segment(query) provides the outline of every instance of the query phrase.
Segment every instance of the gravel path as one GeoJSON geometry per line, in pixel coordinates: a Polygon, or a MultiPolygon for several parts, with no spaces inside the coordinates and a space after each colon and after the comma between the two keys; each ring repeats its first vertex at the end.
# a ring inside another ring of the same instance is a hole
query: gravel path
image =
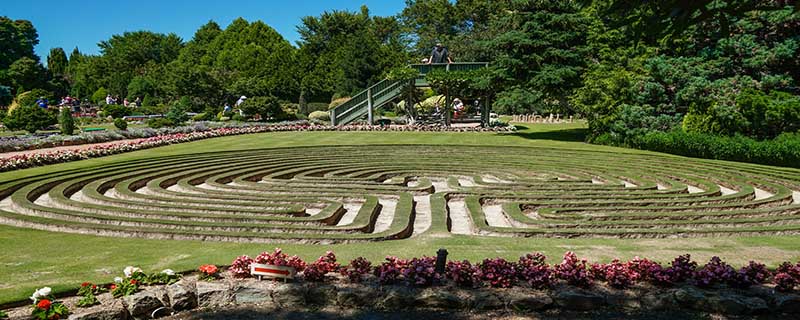
{"type": "Polygon", "coordinates": [[[381,211],[376,221],[373,233],[379,233],[388,230],[392,222],[394,217],[397,204],[397,200],[392,198],[386,198],[382,197],[378,200],[382,207],[381,211]]]}
{"type": "Polygon", "coordinates": [[[465,200],[455,200],[448,201],[447,206],[448,206],[451,220],[451,233],[455,234],[470,235],[476,234],[475,233],[472,228],[472,220],[467,210],[465,200]]]}
{"type": "Polygon", "coordinates": [[[412,236],[417,236],[423,233],[429,229],[432,223],[432,214],[430,200],[430,195],[426,195],[424,196],[414,196],[415,206],[415,211],[416,213],[414,221],[413,232],[412,236]]]}

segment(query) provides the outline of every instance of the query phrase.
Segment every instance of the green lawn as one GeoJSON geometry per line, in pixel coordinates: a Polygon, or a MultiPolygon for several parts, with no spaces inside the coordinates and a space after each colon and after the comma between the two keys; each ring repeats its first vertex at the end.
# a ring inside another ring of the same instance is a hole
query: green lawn
{"type": "MultiPolygon", "coordinates": [[[[364,255],[376,263],[387,254],[409,257],[423,254],[434,255],[438,248],[447,248],[451,258],[476,260],[499,256],[515,259],[526,252],[541,251],[549,255],[551,263],[560,261],[560,255],[569,249],[588,259],[607,261],[616,257],[627,259],[639,255],[666,262],[677,255],[689,252],[701,262],[716,254],[736,265],[741,265],[754,258],[774,266],[783,261],[800,259],[800,236],[663,239],[564,239],[471,237],[461,236],[417,238],[394,241],[333,245],[286,245],[215,243],[192,241],[167,241],[102,237],[47,232],[0,226],[0,304],[26,299],[37,287],[50,286],[57,290],[75,289],[82,281],[109,282],[128,265],[137,265],[148,271],[159,271],[164,268],[190,270],[204,263],[227,264],[239,254],[255,255],[278,246],[291,254],[297,254],[308,260],[314,259],[328,250],[335,250],[341,261],[364,255]]],[[[585,131],[582,124],[523,126],[518,134],[355,132],[270,133],[218,138],[89,160],[4,173],[0,174],[0,182],[55,171],[158,156],[214,151],[314,145],[411,144],[530,146],[644,154],[656,154],[651,152],[585,144],[580,142],[585,131]]],[[[680,161],[680,156],[663,155],[680,161]]]]}

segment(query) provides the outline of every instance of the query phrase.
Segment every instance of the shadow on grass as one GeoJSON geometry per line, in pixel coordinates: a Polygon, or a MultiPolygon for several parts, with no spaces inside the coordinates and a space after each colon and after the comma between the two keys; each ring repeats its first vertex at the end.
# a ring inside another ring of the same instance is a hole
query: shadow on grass
{"type": "Polygon", "coordinates": [[[575,128],[554,130],[542,131],[535,131],[525,130],[529,128],[522,126],[517,126],[519,132],[512,134],[527,139],[564,141],[571,142],[584,142],[589,131],[587,128],[575,128]]]}

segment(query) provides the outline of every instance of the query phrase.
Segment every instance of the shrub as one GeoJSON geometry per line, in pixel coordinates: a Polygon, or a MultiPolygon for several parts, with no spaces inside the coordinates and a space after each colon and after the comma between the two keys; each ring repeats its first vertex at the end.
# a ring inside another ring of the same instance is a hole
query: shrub
{"type": "Polygon", "coordinates": [[[419,287],[429,286],[441,282],[441,275],[435,272],[435,267],[436,257],[427,257],[423,256],[422,258],[414,258],[409,261],[406,268],[402,272],[404,280],[407,284],[419,287]]]}
{"type": "Polygon", "coordinates": [[[147,121],[146,123],[149,128],[157,129],[165,127],[172,127],[176,125],[170,120],[165,118],[153,118],[148,120],[147,121]]]}
{"type": "Polygon", "coordinates": [[[774,281],[776,285],[775,290],[783,292],[791,292],[798,283],[798,281],[788,273],[780,272],[775,274],[774,281]]]}
{"type": "Polygon", "coordinates": [[[507,288],[515,285],[517,277],[515,264],[501,258],[496,258],[494,259],[486,259],[478,265],[478,275],[481,280],[488,282],[490,286],[494,287],[507,288]]]}
{"type": "Polygon", "coordinates": [[[776,269],[776,273],[773,281],[775,282],[777,290],[785,292],[792,291],[796,285],[800,284],[800,262],[794,265],[789,262],[784,262],[776,269]]]}
{"type": "Polygon", "coordinates": [[[36,89],[31,90],[21,93],[17,96],[17,104],[20,106],[31,106],[35,105],[37,100],[43,97],[43,98],[47,99],[50,103],[54,103],[55,96],[52,92],[42,89],[36,89]]]}
{"type": "Polygon", "coordinates": [[[141,106],[138,107],[151,107],[156,105],[156,104],[153,97],[149,94],[146,94],[142,100],[141,106]]]}
{"type": "Polygon", "coordinates": [[[247,118],[239,114],[234,114],[231,118],[231,120],[241,122],[243,122],[247,120],[247,118]]]}
{"type": "Polygon", "coordinates": [[[691,278],[694,272],[697,267],[697,263],[691,260],[690,254],[687,254],[676,257],[671,264],[669,272],[671,275],[671,282],[674,283],[685,281],[691,278]]]}
{"type": "Polygon", "coordinates": [[[446,278],[454,282],[456,285],[464,287],[475,287],[480,281],[477,274],[478,271],[477,266],[472,265],[467,259],[462,261],[448,261],[445,268],[445,272],[446,278]]]}
{"type": "Polygon", "coordinates": [[[326,111],[315,111],[309,114],[309,119],[312,120],[326,121],[330,121],[330,113],[326,111]]]}
{"type": "Polygon", "coordinates": [[[63,135],[73,135],[75,128],[75,122],[73,118],[69,107],[63,107],[60,112],[59,119],[60,130],[63,135]]]}
{"type": "Polygon", "coordinates": [[[746,288],[752,285],[765,283],[771,275],[771,274],[764,264],[754,262],[750,260],[749,264],[743,267],[737,272],[733,276],[729,281],[729,285],[740,288],[746,288]]]}
{"type": "Polygon", "coordinates": [[[106,89],[102,87],[100,88],[99,88],[92,94],[91,99],[92,102],[97,103],[104,102],[106,97],[107,97],[108,93],[107,89],[106,89]]]}
{"type": "Polygon", "coordinates": [[[236,258],[231,264],[228,270],[234,277],[242,278],[251,276],[251,265],[254,260],[247,255],[243,255],[236,258]]]}
{"type": "Polygon", "coordinates": [[[125,116],[131,115],[132,109],[128,107],[121,105],[113,104],[108,105],[103,105],[102,110],[106,116],[110,116],[113,118],[121,118],[125,116]]]}
{"type": "Polygon", "coordinates": [[[313,282],[322,281],[325,279],[325,275],[330,272],[335,272],[339,270],[341,266],[337,262],[335,254],[331,251],[327,251],[326,254],[318,258],[318,260],[308,265],[303,272],[303,276],[306,281],[315,281],[313,282]]]}
{"type": "Polygon", "coordinates": [[[44,129],[48,126],[56,124],[57,122],[56,116],[51,112],[37,106],[31,105],[27,106],[21,106],[11,111],[11,113],[2,121],[9,130],[25,130],[30,133],[34,133],[38,130],[44,129]]]}
{"type": "Polygon", "coordinates": [[[593,274],[596,278],[604,280],[611,286],[617,288],[626,288],[637,281],[640,278],[639,273],[630,268],[630,264],[623,264],[618,259],[614,259],[611,263],[602,265],[592,265],[593,274]]]}
{"type": "Polygon", "coordinates": [[[358,283],[362,282],[365,278],[372,270],[371,262],[366,259],[362,257],[358,257],[350,262],[350,264],[346,267],[341,269],[341,273],[351,281],[349,282],[358,283]]]}
{"type": "Polygon", "coordinates": [[[174,125],[181,125],[185,122],[189,120],[189,116],[187,113],[190,109],[188,102],[184,101],[187,99],[183,99],[179,102],[171,105],[169,109],[165,115],[165,118],[170,120],[174,125]]]}
{"type": "Polygon", "coordinates": [[[667,132],[660,132],[656,131],[633,137],[622,142],[608,134],[599,136],[593,139],[591,143],[632,147],[638,149],[656,151],[692,157],[735,161],[793,167],[800,167],[800,134],[794,133],[785,133],[772,140],[758,141],[742,136],[727,137],[701,133],[689,133],[679,130],[667,132]]]}
{"type": "Polygon", "coordinates": [[[555,266],[555,274],[558,279],[564,280],[569,284],[581,287],[587,287],[591,286],[593,280],[586,265],[586,260],[579,260],[574,252],[566,252],[561,264],[555,266]]]}
{"type": "Polygon", "coordinates": [[[540,253],[535,253],[533,254],[527,254],[524,256],[520,257],[517,266],[517,272],[519,279],[528,283],[532,288],[545,288],[552,285],[551,276],[552,278],[552,271],[546,261],[546,257],[540,253]]]}
{"type": "Polygon", "coordinates": [[[114,125],[118,130],[125,131],[127,130],[128,125],[127,121],[121,118],[115,118],[113,124],[114,122],[114,125]]]}
{"type": "Polygon", "coordinates": [[[403,271],[408,265],[408,261],[403,259],[398,258],[393,256],[387,256],[384,262],[375,268],[374,274],[378,279],[379,283],[384,284],[394,284],[399,283],[402,279],[402,275],[403,271]]]}
{"type": "Polygon", "coordinates": [[[271,118],[277,120],[286,119],[288,115],[281,107],[279,100],[275,97],[271,96],[258,96],[256,97],[250,98],[240,105],[240,109],[244,112],[247,117],[252,117],[257,114],[261,116],[261,121],[266,121],[271,118]]]}
{"type": "Polygon", "coordinates": [[[726,283],[730,281],[736,273],[735,269],[723,261],[718,256],[713,256],[710,261],[699,270],[695,271],[693,275],[693,281],[696,286],[701,287],[706,287],[721,283],[726,283]]]}
{"type": "Polygon", "coordinates": [[[342,98],[333,99],[329,105],[328,106],[328,110],[333,109],[346,102],[350,100],[352,98],[348,97],[340,97],[342,98]]]}
{"type": "Polygon", "coordinates": [[[267,252],[263,252],[258,256],[254,260],[255,263],[263,264],[267,264],[279,266],[286,266],[295,268],[297,272],[301,272],[305,269],[307,265],[303,260],[296,256],[292,256],[290,257],[286,254],[282,252],[281,248],[277,248],[271,253],[267,252]]]}

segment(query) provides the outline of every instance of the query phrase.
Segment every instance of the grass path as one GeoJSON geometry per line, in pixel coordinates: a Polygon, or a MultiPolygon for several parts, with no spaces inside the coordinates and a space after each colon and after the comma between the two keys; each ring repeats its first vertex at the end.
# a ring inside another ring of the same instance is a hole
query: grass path
{"type": "MultiPolygon", "coordinates": [[[[47,232],[0,226],[0,304],[26,299],[37,287],[50,286],[59,291],[77,288],[82,281],[108,282],[120,274],[126,265],[137,265],[149,272],[163,269],[190,270],[204,263],[228,264],[239,254],[255,255],[276,246],[270,245],[112,238],[47,232]]],[[[551,263],[558,262],[565,251],[571,250],[591,260],[608,261],[614,258],[628,259],[638,255],[666,262],[679,254],[690,253],[699,261],[704,261],[714,255],[719,255],[732,264],[739,266],[752,259],[762,261],[774,267],[782,261],[800,259],[800,236],[670,239],[522,239],[458,236],[439,237],[435,234],[403,240],[371,243],[331,245],[280,245],[287,252],[311,261],[328,250],[334,250],[343,262],[361,255],[377,263],[387,254],[406,257],[435,254],[438,248],[447,248],[451,259],[468,259],[476,261],[486,258],[500,256],[512,259],[530,251],[542,251],[548,255],[551,263]]],[[[269,133],[218,138],[57,165],[34,168],[0,174],[0,182],[69,168],[89,167],[101,164],[158,156],[201,152],[309,145],[413,144],[417,143],[451,145],[534,146],[561,149],[573,149],[636,154],[657,154],[651,152],[585,144],[580,142],[583,132],[581,124],[541,125],[524,128],[517,134],[350,132],[269,133]]],[[[666,155],[680,161],[681,157],[666,155]]]]}

